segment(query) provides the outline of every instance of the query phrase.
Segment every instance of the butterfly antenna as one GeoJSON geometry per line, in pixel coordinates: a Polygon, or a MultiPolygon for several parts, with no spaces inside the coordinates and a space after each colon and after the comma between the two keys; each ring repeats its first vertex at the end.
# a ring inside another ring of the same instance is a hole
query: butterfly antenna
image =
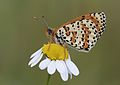
{"type": "Polygon", "coordinates": [[[49,29],[50,28],[44,16],[42,16],[42,19],[44,23],[47,27],[49,29]]]}
{"type": "MultiPolygon", "coordinates": [[[[48,27],[46,28],[50,28],[44,16],[42,16],[42,19],[43,23],[48,27]]],[[[37,21],[41,21],[41,18],[39,17],[33,17],[33,19],[37,21]]]]}

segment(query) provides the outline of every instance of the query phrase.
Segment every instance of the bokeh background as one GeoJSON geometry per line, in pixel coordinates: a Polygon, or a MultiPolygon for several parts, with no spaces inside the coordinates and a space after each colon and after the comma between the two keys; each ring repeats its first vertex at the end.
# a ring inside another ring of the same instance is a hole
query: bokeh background
{"type": "Polygon", "coordinates": [[[48,38],[45,35],[44,31],[45,25],[41,22],[43,21],[34,21],[32,17],[35,16],[40,18],[43,14],[46,18],[48,23],[49,23],[50,27],[57,27],[69,20],[84,14],[91,12],[99,12],[104,11],[107,17],[107,26],[106,30],[93,49],[88,53],[77,52],[77,51],[70,48],[69,49],[73,62],[77,65],[81,72],[80,76],[74,77],[73,78],[73,79],[66,82],[63,82],[60,77],[58,73],[56,73],[51,77],[49,85],[120,85],[120,44],[120,26],[119,28],[120,22],[120,1],[118,0],[0,0],[0,85],[45,85],[47,80],[47,75],[48,77],[46,70],[42,71],[38,68],[38,65],[32,68],[31,68],[27,65],[29,60],[30,55],[41,47],[43,44],[48,42],[48,38]]]}

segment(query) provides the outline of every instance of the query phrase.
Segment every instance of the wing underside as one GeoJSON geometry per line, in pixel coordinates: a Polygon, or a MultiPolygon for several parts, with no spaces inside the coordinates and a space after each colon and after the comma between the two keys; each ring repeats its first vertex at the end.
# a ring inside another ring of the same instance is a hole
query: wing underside
{"type": "Polygon", "coordinates": [[[69,21],[61,26],[57,29],[56,35],[59,37],[66,43],[79,51],[82,51],[87,52],[91,50],[91,48],[93,48],[97,41],[103,33],[105,29],[106,25],[106,17],[104,13],[105,12],[101,12],[99,13],[90,13],[79,17],[70,21],[69,21]]]}

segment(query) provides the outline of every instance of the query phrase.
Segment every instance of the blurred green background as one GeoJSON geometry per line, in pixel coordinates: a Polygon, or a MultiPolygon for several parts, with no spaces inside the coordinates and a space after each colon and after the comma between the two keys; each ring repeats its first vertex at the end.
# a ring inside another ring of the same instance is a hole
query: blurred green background
{"type": "Polygon", "coordinates": [[[51,77],[49,85],[120,85],[120,44],[120,30],[119,26],[120,14],[120,0],[0,0],[0,85],[45,85],[47,80],[47,74],[46,70],[42,71],[38,68],[38,65],[32,68],[31,68],[27,65],[29,60],[30,55],[41,47],[43,44],[48,42],[48,38],[45,36],[44,29],[45,27],[43,23],[35,21],[31,18],[34,16],[39,17],[43,15],[47,17],[46,18],[48,22],[51,27],[57,27],[69,20],[84,14],[91,12],[99,12],[104,11],[107,17],[107,26],[106,30],[101,38],[97,43],[95,47],[88,53],[77,52],[77,51],[70,48],[69,49],[73,62],[77,65],[81,72],[80,76],[74,77],[73,78],[73,79],[66,82],[63,82],[60,77],[58,73],[56,73],[51,77]]]}

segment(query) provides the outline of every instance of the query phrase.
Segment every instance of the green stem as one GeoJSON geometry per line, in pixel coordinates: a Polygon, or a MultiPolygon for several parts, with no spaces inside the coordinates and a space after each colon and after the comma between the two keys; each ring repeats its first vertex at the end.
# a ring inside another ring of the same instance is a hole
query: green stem
{"type": "Polygon", "coordinates": [[[51,76],[52,75],[48,74],[47,85],[49,85],[49,83],[51,76]]]}

